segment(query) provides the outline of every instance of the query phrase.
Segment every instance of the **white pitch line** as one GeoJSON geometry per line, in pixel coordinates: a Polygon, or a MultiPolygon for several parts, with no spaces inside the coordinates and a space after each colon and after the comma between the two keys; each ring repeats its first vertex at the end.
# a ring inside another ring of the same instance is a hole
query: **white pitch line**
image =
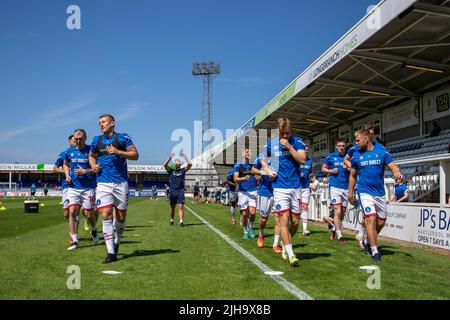
{"type": "MultiPolygon", "coordinates": [[[[185,206],[191,213],[221,237],[244,256],[264,272],[273,271],[266,265],[259,260],[253,255],[247,251],[235,242],[222,232],[192,210],[189,207],[185,206]]],[[[313,300],[313,298],[290,282],[283,277],[279,276],[270,276],[271,278],[286,289],[290,293],[300,300],[313,300]]]]}

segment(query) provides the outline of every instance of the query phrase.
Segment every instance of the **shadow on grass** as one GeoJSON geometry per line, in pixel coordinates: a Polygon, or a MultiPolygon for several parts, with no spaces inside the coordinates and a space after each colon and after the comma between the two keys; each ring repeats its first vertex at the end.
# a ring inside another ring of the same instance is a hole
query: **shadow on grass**
{"type": "Polygon", "coordinates": [[[329,257],[332,255],[328,253],[298,253],[297,256],[300,260],[310,260],[322,257],[329,257]]]}
{"type": "Polygon", "coordinates": [[[203,225],[205,224],[201,223],[187,223],[183,225],[185,226],[184,227],[194,226],[203,225]]]}
{"type": "Polygon", "coordinates": [[[169,253],[177,253],[181,252],[179,250],[165,249],[160,249],[156,250],[136,250],[132,253],[129,254],[125,254],[121,256],[121,259],[126,259],[136,257],[150,256],[155,255],[169,253]]]}
{"type": "Polygon", "coordinates": [[[396,248],[389,246],[382,245],[380,249],[379,248],[380,253],[383,257],[383,255],[389,256],[390,255],[402,254],[406,256],[407,257],[413,257],[411,254],[400,251],[395,250],[396,248]],[[386,250],[386,248],[390,248],[394,249],[394,251],[392,250],[386,250]]]}
{"type": "Polygon", "coordinates": [[[129,231],[129,228],[150,228],[154,226],[144,225],[146,226],[139,226],[129,225],[131,226],[126,226],[125,229],[127,231],[129,231]]]}

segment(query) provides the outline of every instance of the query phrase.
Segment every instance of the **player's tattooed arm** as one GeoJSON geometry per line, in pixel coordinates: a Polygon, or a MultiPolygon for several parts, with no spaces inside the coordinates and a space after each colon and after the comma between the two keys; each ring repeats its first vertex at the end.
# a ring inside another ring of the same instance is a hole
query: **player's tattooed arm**
{"type": "Polygon", "coordinates": [[[348,199],[351,204],[354,205],[355,203],[354,188],[356,184],[357,170],[353,168],[352,168],[350,172],[349,179],[348,199]]]}
{"type": "Polygon", "coordinates": [[[135,161],[139,159],[139,154],[136,147],[134,145],[130,146],[125,150],[127,151],[123,151],[116,148],[112,145],[108,145],[106,149],[108,153],[108,154],[112,154],[126,158],[126,159],[135,161]]]}

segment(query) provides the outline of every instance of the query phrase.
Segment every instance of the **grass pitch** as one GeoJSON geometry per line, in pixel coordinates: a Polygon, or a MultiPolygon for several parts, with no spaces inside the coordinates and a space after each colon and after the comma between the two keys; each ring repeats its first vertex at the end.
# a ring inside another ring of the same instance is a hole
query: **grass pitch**
{"type": "MultiPolygon", "coordinates": [[[[168,223],[168,205],[166,200],[130,199],[127,227],[120,247],[119,261],[108,265],[101,264],[107,252],[102,240],[96,247],[92,245],[89,234],[80,226],[80,249],[68,252],[68,227],[62,216],[59,203],[60,199],[39,199],[44,205],[38,214],[23,214],[23,199],[8,200],[2,199],[7,211],[0,211],[0,272],[1,278],[0,299],[225,299],[296,299],[292,295],[190,213],[187,209],[184,228],[168,223]],[[67,267],[77,265],[81,271],[81,290],[70,290],[67,286],[67,267]],[[116,275],[103,274],[107,270],[123,272],[116,275]]],[[[386,241],[382,242],[381,289],[369,290],[366,284],[369,274],[358,267],[373,264],[370,257],[361,252],[351,234],[347,234],[348,244],[342,245],[328,240],[328,229],[311,225],[312,236],[306,237],[297,234],[294,240],[294,249],[300,261],[300,267],[292,268],[279,255],[275,255],[270,251],[273,240],[273,218],[269,221],[265,247],[260,250],[256,245],[256,239],[243,240],[241,227],[231,224],[229,208],[219,205],[204,205],[192,204],[187,200],[189,207],[273,270],[285,272],[283,277],[315,299],[450,299],[450,275],[448,271],[450,257],[438,254],[429,249],[421,249],[406,247],[386,241]]]]}

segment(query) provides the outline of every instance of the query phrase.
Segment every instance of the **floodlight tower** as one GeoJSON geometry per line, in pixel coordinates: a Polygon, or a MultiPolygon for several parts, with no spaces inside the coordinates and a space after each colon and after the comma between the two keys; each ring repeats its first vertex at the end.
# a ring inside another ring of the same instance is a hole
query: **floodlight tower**
{"type": "MultiPolygon", "coordinates": [[[[220,74],[220,64],[216,62],[210,61],[194,62],[193,65],[192,74],[195,76],[199,76],[203,77],[203,89],[201,110],[202,130],[202,138],[205,138],[206,141],[210,141],[210,138],[208,129],[211,129],[213,125],[212,112],[212,80],[214,75],[220,74]],[[207,136],[204,132],[208,132],[207,136]]],[[[201,162],[202,162],[201,174],[203,175],[203,166],[207,167],[204,169],[210,169],[207,163],[209,157],[205,153],[203,149],[201,162]]],[[[206,146],[206,142],[202,144],[202,149],[206,146]]]]}
{"type": "Polygon", "coordinates": [[[220,64],[215,62],[209,61],[203,61],[194,63],[192,73],[195,76],[199,76],[203,77],[203,90],[201,111],[202,113],[202,135],[209,129],[211,129],[213,124],[212,121],[212,80],[214,75],[220,74],[220,64]]]}

